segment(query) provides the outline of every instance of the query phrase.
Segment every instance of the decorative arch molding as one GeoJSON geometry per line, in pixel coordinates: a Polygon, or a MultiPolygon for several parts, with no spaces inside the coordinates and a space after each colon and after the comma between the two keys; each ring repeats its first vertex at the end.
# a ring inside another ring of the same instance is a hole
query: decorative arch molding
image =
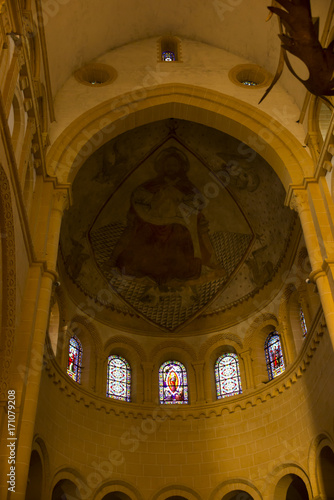
{"type": "Polygon", "coordinates": [[[43,491],[42,489],[43,494],[42,496],[43,498],[47,496],[47,486],[50,480],[50,464],[49,455],[44,441],[39,435],[35,435],[32,446],[32,451],[34,450],[38,452],[42,463],[43,479],[43,491]]]}
{"type": "Polygon", "coordinates": [[[334,452],[334,441],[330,435],[325,431],[314,438],[310,446],[308,460],[308,467],[310,476],[314,489],[314,495],[321,495],[321,491],[319,481],[318,466],[319,462],[320,454],[323,448],[328,447],[334,452]]]}
{"type": "Polygon", "coordinates": [[[166,341],[159,344],[152,349],[148,358],[159,364],[161,360],[161,356],[164,356],[164,352],[169,350],[175,352],[176,357],[180,352],[184,359],[184,353],[189,356],[191,362],[197,361],[197,355],[194,349],[190,345],[183,341],[178,341],[177,344],[173,341],[166,341]]]}
{"type": "Polygon", "coordinates": [[[142,362],[147,360],[147,356],[144,350],[139,343],[134,340],[122,335],[118,335],[113,337],[106,342],[102,351],[105,355],[106,358],[109,355],[111,350],[116,346],[121,346],[128,350],[134,351],[139,358],[142,362]]]}
{"type": "MultiPolygon", "coordinates": [[[[80,494],[80,488],[82,491],[84,487],[89,488],[87,487],[85,477],[76,470],[70,467],[62,467],[57,469],[51,482],[50,488],[51,494],[55,487],[59,482],[63,480],[67,480],[74,484],[78,489],[80,494]]],[[[79,493],[78,500],[80,500],[81,496],[79,493]]]]}
{"type": "Polygon", "coordinates": [[[239,350],[243,349],[243,344],[241,340],[237,335],[230,333],[225,333],[223,334],[218,334],[213,336],[204,342],[200,348],[199,353],[199,359],[204,360],[207,356],[209,350],[210,352],[214,349],[227,344],[231,342],[236,345],[239,350]]]}
{"type": "Polygon", "coordinates": [[[132,500],[142,500],[142,496],[136,488],[130,484],[123,481],[108,481],[101,486],[96,492],[92,498],[95,500],[103,500],[104,496],[108,494],[108,493],[119,492],[123,493],[128,496],[132,500]]]}
{"type": "Polygon", "coordinates": [[[275,496],[276,488],[279,482],[286,476],[293,475],[299,477],[303,481],[305,485],[310,499],[314,498],[313,492],[310,480],[307,474],[302,467],[294,463],[288,463],[277,466],[268,477],[266,484],[266,489],[264,492],[267,498],[279,498],[275,496]]]}
{"type": "Polygon", "coordinates": [[[81,325],[87,330],[91,337],[93,341],[94,347],[96,352],[102,352],[103,348],[101,340],[99,335],[96,329],[90,320],[83,316],[81,316],[77,315],[71,319],[69,326],[69,330],[74,332],[74,334],[76,329],[75,325],[81,325]]]}
{"type": "Polygon", "coordinates": [[[245,479],[234,479],[225,481],[216,487],[210,496],[208,500],[221,500],[229,493],[240,490],[244,491],[250,495],[255,500],[264,500],[259,490],[251,483],[245,479]]]}
{"type": "Polygon", "coordinates": [[[193,490],[185,486],[175,485],[165,487],[155,494],[152,498],[152,500],[166,500],[172,496],[180,496],[185,498],[188,500],[202,500],[199,494],[193,490]]]}
{"type": "Polygon", "coordinates": [[[5,172],[1,164],[0,165],[0,240],[2,259],[1,265],[2,269],[2,279],[3,283],[1,315],[0,358],[0,378],[1,382],[0,389],[0,400],[6,400],[9,383],[9,374],[13,356],[15,328],[16,302],[16,256],[15,245],[14,222],[11,195],[9,182],[5,172]]]}
{"type": "Polygon", "coordinates": [[[252,344],[254,335],[261,330],[267,326],[272,325],[276,329],[278,325],[278,319],[274,314],[268,313],[262,313],[252,322],[245,337],[244,344],[244,348],[249,348],[252,344]]]}
{"type": "Polygon", "coordinates": [[[191,120],[227,133],[246,144],[251,146],[274,168],[287,192],[290,184],[300,185],[305,177],[312,176],[313,162],[298,140],[280,123],[262,111],[238,99],[204,88],[183,84],[166,84],[140,90],[140,92],[131,92],[98,105],[75,120],[62,132],[51,147],[47,157],[47,170],[50,175],[56,175],[61,182],[72,182],[81,166],[93,152],[114,137],[137,126],[172,117],[191,120]]]}

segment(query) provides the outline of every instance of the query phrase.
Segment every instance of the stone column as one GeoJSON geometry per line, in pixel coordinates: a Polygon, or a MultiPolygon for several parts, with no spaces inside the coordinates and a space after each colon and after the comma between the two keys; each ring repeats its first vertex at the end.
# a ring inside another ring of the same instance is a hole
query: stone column
{"type": "Polygon", "coordinates": [[[246,389],[251,389],[255,387],[254,376],[252,367],[251,348],[248,349],[240,352],[239,354],[244,363],[246,379],[246,389]]]}
{"type": "Polygon", "coordinates": [[[192,364],[195,372],[195,377],[197,393],[197,402],[199,403],[203,403],[205,402],[204,389],[204,362],[197,362],[192,364]]]}
{"type": "Polygon", "coordinates": [[[107,387],[107,371],[108,367],[107,358],[102,354],[97,353],[96,358],[96,384],[95,382],[96,392],[101,396],[102,396],[106,397],[107,387]]]}
{"type": "Polygon", "coordinates": [[[319,184],[315,182],[310,182],[307,186],[307,190],[302,188],[294,190],[290,205],[294,209],[299,213],[301,223],[308,252],[312,268],[310,276],[310,280],[316,283],[319,293],[328,329],[331,339],[334,348],[334,278],[334,243],[332,222],[330,218],[334,209],[333,203],[328,200],[324,200],[324,186],[320,189],[319,184]]]}
{"type": "Polygon", "coordinates": [[[143,393],[144,403],[148,403],[152,402],[152,379],[153,363],[151,362],[142,362],[141,365],[143,370],[144,378],[144,389],[143,393]]]}
{"type": "Polygon", "coordinates": [[[17,417],[16,478],[16,492],[7,496],[16,500],[24,500],[28,474],[38,400],[39,390],[43,365],[43,357],[46,331],[49,317],[49,312],[53,281],[57,278],[56,266],[59,236],[62,215],[67,201],[67,191],[56,191],[51,200],[45,199],[45,206],[41,207],[41,221],[40,232],[41,244],[40,249],[45,248],[44,258],[42,262],[32,264],[30,268],[23,298],[21,321],[17,331],[16,365],[13,369],[13,386],[16,390],[19,409],[17,417]]]}
{"type": "Polygon", "coordinates": [[[58,336],[57,345],[56,360],[61,367],[63,368],[66,366],[67,362],[67,351],[66,346],[68,346],[68,343],[70,338],[70,334],[68,330],[68,326],[65,326],[60,328],[58,336]]]}

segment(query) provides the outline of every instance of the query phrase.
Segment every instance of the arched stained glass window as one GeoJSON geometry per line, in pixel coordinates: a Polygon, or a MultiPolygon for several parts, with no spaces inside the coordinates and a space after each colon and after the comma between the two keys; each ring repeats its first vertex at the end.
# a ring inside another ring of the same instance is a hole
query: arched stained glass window
{"type": "Polygon", "coordinates": [[[305,318],[302,307],[300,305],[300,311],[299,309],[300,315],[300,322],[303,334],[304,339],[305,338],[307,334],[307,327],[306,323],[305,318]]]}
{"type": "Polygon", "coordinates": [[[282,350],[279,334],[275,331],[268,335],[267,339],[266,339],[264,348],[269,379],[270,380],[283,373],[285,369],[285,367],[282,350]]]}
{"type": "Polygon", "coordinates": [[[167,361],[162,364],[159,370],[159,398],[161,404],[188,404],[188,392],[187,373],[183,364],[177,361],[167,361]]]}
{"type": "Polygon", "coordinates": [[[107,396],[116,399],[129,402],[130,401],[131,379],[131,371],[129,363],[125,359],[120,356],[116,355],[110,355],[108,358],[108,365],[107,388],[107,396]]]}
{"type": "Polygon", "coordinates": [[[236,354],[232,353],[226,353],[218,358],[215,364],[215,375],[217,395],[218,399],[239,394],[243,393],[242,392],[238,358],[236,354]]]}
{"type": "Polygon", "coordinates": [[[76,336],[72,336],[69,342],[68,365],[67,370],[67,374],[76,382],[80,383],[81,379],[82,361],[82,357],[83,351],[81,343],[76,336]]]}
{"type": "Polygon", "coordinates": [[[162,60],[167,62],[174,61],[175,61],[175,56],[174,52],[170,51],[163,51],[162,54],[162,60]]]}

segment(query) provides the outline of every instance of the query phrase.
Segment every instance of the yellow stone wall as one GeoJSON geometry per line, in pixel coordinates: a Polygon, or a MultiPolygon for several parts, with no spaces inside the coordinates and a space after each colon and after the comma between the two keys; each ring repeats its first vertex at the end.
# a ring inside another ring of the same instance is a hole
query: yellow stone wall
{"type": "Polygon", "coordinates": [[[319,493],[313,461],[315,452],[312,445],[321,434],[332,440],[333,432],[334,399],[329,397],[334,373],[333,356],[328,332],[319,325],[307,340],[302,353],[283,375],[243,395],[212,403],[192,404],[187,407],[160,405],[156,402],[151,404],[123,403],[85,393],[49,360],[42,377],[35,431],[35,435],[45,442],[49,460],[46,480],[49,489],[70,470],[82,493],[81,498],[101,498],[97,495],[103,488],[122,486],[136,498],[158,498],[165,488],[170,491],[174,489],[191,492],[199,498],[222,498],[222,492],[240,482],[254,498],[272,499],[279,479],[288,473],[295,473],[303,478],[312,499],[319,493]]]}

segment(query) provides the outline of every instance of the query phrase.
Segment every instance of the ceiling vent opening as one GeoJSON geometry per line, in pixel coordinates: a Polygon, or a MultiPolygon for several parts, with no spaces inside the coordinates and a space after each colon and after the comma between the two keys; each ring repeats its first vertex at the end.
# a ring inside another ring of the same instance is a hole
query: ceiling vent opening
{"type": "Polygon", "coordinates": [[[246,88],[257,88],[265,86],[269,84],[271,80],[271,75],[263,68],[257,65],[249,64],[239,65],[231,69],[229,73],[229,77],[232,82],[239,86],[246,88]]]}
{"type": "Polygon", "coordinates": [[[82,84],[94,87],[99,87],[111,84],[115,80],[117,75],[116,70],[112,67],[104,64],[94,63],[85,66],[81,68],[74,73],[75,78],[82,84]]]}

